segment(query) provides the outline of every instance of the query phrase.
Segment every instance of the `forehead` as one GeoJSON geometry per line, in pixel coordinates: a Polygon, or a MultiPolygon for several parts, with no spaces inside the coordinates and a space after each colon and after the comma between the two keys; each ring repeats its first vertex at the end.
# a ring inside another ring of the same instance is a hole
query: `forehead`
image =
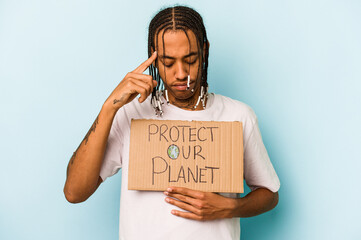
{"type": "Polygon", "coordinates": [[[165,33],[162,29],[159,33],[157,37],[157,44],[156,48],[159,56],[164,56],[164,55],[173,57],[177,58],[178,57],[182,57],[189,54],[191,52],[198,52],[197,40],[195,34],[191,30],[187,30],[187,36],[183,30],[167,30],[165,33]],[[164,47],[163,44],[163,38],[164,40],[164,47]]]}

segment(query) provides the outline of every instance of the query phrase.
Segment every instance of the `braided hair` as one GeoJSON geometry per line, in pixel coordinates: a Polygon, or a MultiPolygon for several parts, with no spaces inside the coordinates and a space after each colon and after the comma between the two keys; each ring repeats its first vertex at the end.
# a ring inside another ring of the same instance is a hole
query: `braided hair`
{"type": "MultiPolygon", "coordinates": [[[[180,30],[184,32],[190,44],[190,41],[186,30],[191,30],[194,34],[197,40],[198,52],[201,58],[201,63],[198,68],[198,73],[201,72],[201,85],[206,90],[208,86],[207,77],[209,48],[206,30],[202,18],[198,12],[191,8],[184,6],[175,6],[166,8],[157,13],[151,21],[149,25],[148,40],[148,56],[149,58],[154,50],[158,49],[158,35],[163,29],[162,38],[163,50],[164,48],[164,35],[166,31],[171,30],[175,31],[180,30]]],[[[149,68],[149,74],[158,82],[157,86],[153,89],[152,96],[152,101],[157,91],[164,89],[164,84],[160,77],[158,69],[151,64],[149,68]]]]}

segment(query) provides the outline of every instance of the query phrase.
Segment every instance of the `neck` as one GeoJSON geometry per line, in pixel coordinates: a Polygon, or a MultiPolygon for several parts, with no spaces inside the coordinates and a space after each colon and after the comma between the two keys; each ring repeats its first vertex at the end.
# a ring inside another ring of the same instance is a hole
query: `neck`
{"type": "Polygon", "coordinates": [[[178,99],[173,96],[169,96],[169,103],[182,109],[191,111],[195,111],[204,110],[207,102],[207,98],[206,94],[207,94],[204,90],[203,102],[200,98],[201,92],[201,88],[199,88],[195,91],[197,92],[189,98],[187,99],[178,99]]]}
{"type": "Polygon", "coordinates": [[[193,98],[185,100],[171,101],[170,100],[170,104],[171,104],[180,108],[186,110],[194,111],[203,110],[203,109],[202,105],[198,105],[195,109],[195,106],[197,102],[198,96],[197,99],[193,98]]]}

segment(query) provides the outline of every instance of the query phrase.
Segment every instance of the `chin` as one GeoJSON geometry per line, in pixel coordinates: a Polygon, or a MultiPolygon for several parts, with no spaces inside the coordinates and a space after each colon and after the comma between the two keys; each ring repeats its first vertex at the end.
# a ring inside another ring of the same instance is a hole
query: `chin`
{"type": "Polygon", "coordinates": [[[188,100],[192,98],[195,92],[192,93],[191,90],[187,90],[185,91],[172,91],[172,94],[176,99],[186,101],[184,100],[188,100]]]}

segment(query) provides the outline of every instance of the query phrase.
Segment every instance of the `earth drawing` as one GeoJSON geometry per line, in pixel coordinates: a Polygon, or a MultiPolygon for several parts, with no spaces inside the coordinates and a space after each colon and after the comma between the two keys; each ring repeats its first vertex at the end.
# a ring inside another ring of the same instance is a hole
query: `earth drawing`
{"type": "Polygon", "coordinates": [[[180,150],[179,152],[179,150],[178,146],[173,144],[169,146],[167,152],[169,157],[174,160],[178,158],[180,150]]]}

